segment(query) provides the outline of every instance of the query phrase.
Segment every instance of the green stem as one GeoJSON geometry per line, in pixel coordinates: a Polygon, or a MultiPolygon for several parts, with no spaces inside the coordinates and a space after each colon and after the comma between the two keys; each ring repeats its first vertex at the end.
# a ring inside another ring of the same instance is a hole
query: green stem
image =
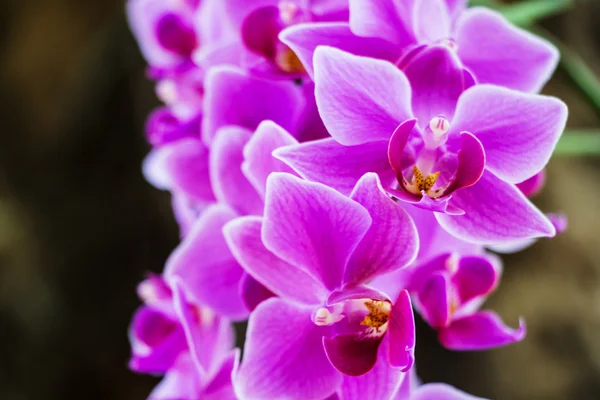
{"type": "Polygon", "coordinates": [[[558,144],[556,147],[554,154],[558,156],[570,156],[593,155],[600,155],[600,130],[573,130],[571,131],[565,131],[558,144]]]}
{"type": "Polygon", "coordinates": [[[511,4],[505,4],[497,0],[470,0],[470,6],[481,6],[493,9],[501,13],[511,22],[516,25],[527,27],[531,26],[539,20],[562,12],[569,8],[573,5],[572,0],[531,0],[523,1],[511,4]]]}

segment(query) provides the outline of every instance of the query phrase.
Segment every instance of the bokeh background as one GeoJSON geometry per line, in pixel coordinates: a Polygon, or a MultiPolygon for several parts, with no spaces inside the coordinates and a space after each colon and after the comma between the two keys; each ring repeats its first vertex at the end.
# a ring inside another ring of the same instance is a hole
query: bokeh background
{"type": "MultiPolygon", "coordinates": [[[[134,288],[147,271],[159,272],[179,237],[171,213],[169,196],[147,185],[139,169],[148,147],[143,136],[144,118],[157,103],[151,83],[144,78],[145,66],[125,21],[123,0],[1,0],[0,13],[0,400],[74,399],[144,399],[158,379],[131,373],[127,368],[129,353],[127,330],[130,317],[139,304],[134,288]]],[[[420,321],[417,354],[419,372],[424,381],[444,381],[477,395],[500,399],[600,399],[600,157],[559,155],[550,162],[546,190],[535,200],[544,211],[566,211],[570,221],[569,231],[552,240],[544,240],[524,252],[506,257],[505,277],[499,289],[487,303],[514,326],[519,316],[525,316],[530,333],[524,342],[510,347],[482,353],[452,353],[439,348],[433,331],[420,321]]],[[[546,18],[540,24],[578,54],[600,77],[600,0],[579,0],[566,12],[546,18]]],[[[562,67],[544,91],[560,97],[570,106],[570,128],[600,129],[599,111],[562,67]]]]}

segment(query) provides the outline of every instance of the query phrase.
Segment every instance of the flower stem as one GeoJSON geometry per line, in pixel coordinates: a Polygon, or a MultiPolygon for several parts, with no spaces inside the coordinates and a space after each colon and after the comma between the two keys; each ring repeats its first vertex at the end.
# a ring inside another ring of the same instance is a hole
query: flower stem
{"type": "Polygon", "coordinates": [[[569,130],[565,131],[554,151],[555,156],[571,156],[594,155],[600,155],[600,130],[593,130],[569,130]]]}

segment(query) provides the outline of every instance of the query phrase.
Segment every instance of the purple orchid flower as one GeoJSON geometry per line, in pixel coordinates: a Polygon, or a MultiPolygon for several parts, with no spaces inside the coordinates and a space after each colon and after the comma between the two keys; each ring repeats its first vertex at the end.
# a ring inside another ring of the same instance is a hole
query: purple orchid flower
{"type": "Polygon", "coordinates": [[[466,0],[410,0],[406,1],[380,0],[350,0],[350,23],[322,23],[304,24],[288,28],[281,33],[281,40],[296,53],[311,76],[314,50],[320,45],[338,47],[354,54],[384,59],[402,68],[418,53],[433,45],[444,45],[454,52],[478,83],[494,84],[521,91],[534,93],[539,92],[556,68],[559,57],[559,51],[548,42],[512,25],[499,13],[483,8],[465,9],[466,0]]]}
{"type": "Polygon", "coordinates": [[[273,77],[281,76],[287,78],[302,78],[306,72],[301,62],[293,51],[278,38],[280,32],[287,27],[314,21],[321,21],[348,20],[347,7],[347,2],[339,2],[322,1],[310,2],[295,0],[279,0],[277,1],[258,1],[265,4],[254,9],[247,15],[242,24],[241,37],[247,49],[262,59],[251,68],[254,72],[265,73],[273,77]]]}
{"type": "Polygon", "coordinates": [[[435,383],[421,384],[416,374],[416,367],[413,367],[411,370],[403,380],[401,385],[393,400],[484,400],[461,391],[449,385],[441,383],[435,383]]]}
{"type": "Polygon", "coordinates": [[[494,244],[555,234],[555,229],[548,219],[528,201],[514,185],[540,172],[548,161],[566,123],[567,108],[561,101],[550,97],[526,94],[490,85],[475,85],[451,51],[441,45],[422,52],[407,66],[405,74],[387,62],[352,55],[334,48],[320,47],[315,54],[316,99],[320,114],[332,137],[275,151],[275,156],[287,163],[304,178],[322,183],[347,193],[365,172],[377,172],[386,190],[400,200],[435,212],[436,219],[449,233],[466,241],[483,244],[494,244]]]}
{"type": "Polygon", "coordinates": [[[182,326],[185,332],[188,350],[178,358],[173,367],[168,370],[163,379],[150,395],[148,399],[191,399],[196,398],[220,400],[236,400],[232,384],[232,374],[238,368],[239,360],[239,349],[231,349],[233,345],[233,333],[230,324],[221,324],[219,317],[212,315],[204,310],[200,310],[200,325],[198,321],[198,309],[188,302],[181,282],[174,282],[174,304],[182,326]]]}
{"type": "Polygon", "coordinates": [[[314,86],[310,84],[299,86],[290,81],[271,81],[258,77],[252,76],[240,69],[229,66],[212,67],[208,72],[205,83],[205,105],[202,132],[204,142],[210,146],[216,133],[220,128],[233,125],[253,130],[264,120],[272,120],[289,132],[300,141],[308,140],[325,137],[327,133],[317,112],[313,91],[314,86]]]}
{"type": "Polygon", "coordinates": [[[197,302],[205,305],[213,310],[234,320],[244,320],[259,302],[274,295],[245,273],[231,253],[223,236],[222,229],[227,222],[244,215],[262,215],[267,177],[272,171],[292,172],[288,166],[270,155],[273,150],[280,147],[298,143],[295,139],[281,127],[270,121],[262,122],[254,133],[246,129],[231,126],[220,129],[213,141],[210,152],[204,162],[208,165],[209,176],[204,183],[210,186],[217,202],[205,208],[192,223],[187,235],[168,260],[165,270],[167,280],[182,279],[188,284],[192,298],[197,302]]]}
{"type": "Polygon", "coordinates": [[[415,266],[406,272],[409,276],[407,288],[415,297],[415,306],[426,321],[438,331],[440,343],[451,350],[483,350],[506,345],[520,341],[525,337],[526,330],[524,322],[520,321],[519,328],[513,330],[504,325],[498,315],[490,311],[477,311],[486,298],[499,284],[501,272],[501,263],[499,259],[488,254],[475,256],[447,253],[415,266]]]}
{"type": "Polygon", "coordinates": [[[229,322],[187,301],[182,282],[176,282],[172,289],[163,279],[157,276],[152,276],[138,286],[138,293],[146,303],[135,315],[130,333],[133,356],[129,367],[139,372],[165,374],[165,378],[152,392],[149,399],[182,398],[194,398],[235,399],[231,381],[231,374],[237,367],[240,352],[233,349],[233,331],[229,322]]]}
{"type": "Polygon", "coordinates": [[[154,148],[143,161],[143,172],[146,180],[158,189],[170,191],[172,195],[172,204],[175,216],[180,228],[181,237],[186,236],[193,223],[207,206],[216,201],[210,182],[209,165],[209,150],[199,137],[199,130],[200,120],[196,119],[186,122],[180,122],[169,112],[161,109],[151,115],[148,126],[154,128],[149,131],[148,137],[154,148]]]}
{"type": "Polygon", "coordinates": [[[383,341],[387,341],[386,363],[399,370],[408,370],[413,363],[414,321],[408,292],[404,291],[393,301],[383,293],[365,286],[376,276],[396,270],[410,263],[417,253],[418,241],[414,224],[402,208],[395,206],[389,196],[383,191],[376,174],[369,174],[360,180],[349,198],[321,184],[306,182],[286,173],[272,173],[267,180],[264,218],[253,216],[239,218],[225,225],[225,235],[232,252],[247,272],[277,296],[261,303],[250,316],[243,362],[235,377],[236,394],[243,398],[283,398],[322,399],[334,393],[346,376],[361,376],[371,371],[378,360],[377,355],[383,341]]]}
{"type": "Polygon", "coordinates": [[[175,69],[169,70],[162,70],[155,68],[151,68],[149,72],[149,77],[157,82],[155,90],[158,98],[168,107],[170,111],[179,118],[185,120],[196,118],[202,109],[204,94],[204,84],[205,72],[189,62],[175,69]]]}
{"type": "Polygon", "coordinates": [[[141,0],[128,0],[127,5],[127,13],[131,28],[135,35],[143,55],[151,66],[163,69],[175,68],[192,59],[191,55],[199,44],[198,38],[194,26],[193,16],[196,11],[197,5],[187,1],[141,0]]]}

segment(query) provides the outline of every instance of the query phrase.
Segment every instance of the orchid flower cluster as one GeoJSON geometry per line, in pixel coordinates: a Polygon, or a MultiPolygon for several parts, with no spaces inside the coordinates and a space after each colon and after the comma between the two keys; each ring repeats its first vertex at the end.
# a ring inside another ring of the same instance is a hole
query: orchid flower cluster
{"type": "Polygon", "coordinates": [[[501,281],[502,263],[495,253],[521,250],[540,237],[552,237],[567,226],[563,216],[543,213],[528,200],[543,187],[545,167],[566,124],[567,108],[560,100],[538,94],[555,69],[560,54],[551,44],[509,23],[501,14],[484,8],[468,8],[464,0],[128,0],[127,9],[132,30],[149,65],[148,72],[164,105],[149,116],[146,129],[152,149],[142,168],[150,183],[171,193],[174,215],[180,226],[181,243],[171,254],[161,275],[151,275],[137,287],[144,305],[135,313],[130,331],[133,371],[165,376],[149,397],[158,400],[232,399],[369,400],[475,399],[446,384],[421,384],[416,376],[414,311],[436,331],[441,345],[452,350],[485,350],[518,342],[526,336],[524,321],[511,328],[494,312],[480,307],[501,281]],[[234,345],[233,323],[248,320],[243,359],[234,345]]]}

